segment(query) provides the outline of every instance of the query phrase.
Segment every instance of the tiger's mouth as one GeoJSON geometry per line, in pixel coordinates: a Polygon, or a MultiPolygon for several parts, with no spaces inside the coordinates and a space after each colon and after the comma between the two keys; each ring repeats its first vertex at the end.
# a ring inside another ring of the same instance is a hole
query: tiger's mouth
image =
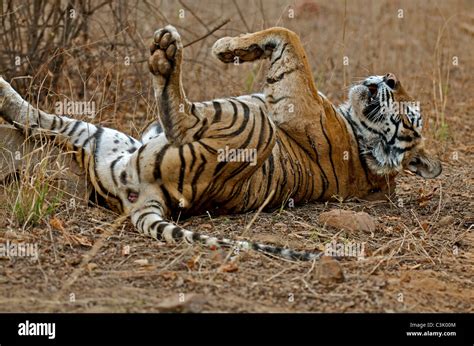
{"type": "Polygon", "coordinates": [[[373,83],[366,85],[366,86],[368,90],[368,96],[369,100],[371,100],[377,97],[378,91],[378,85],[373,83]]]}
{"type": "Polygon", "coordinates": [[[135,203],[137,201],[139,197],[139,193],[136,191],[130,190],[130,188],[127,192],[127,198],[130,203],[135,203]]]}

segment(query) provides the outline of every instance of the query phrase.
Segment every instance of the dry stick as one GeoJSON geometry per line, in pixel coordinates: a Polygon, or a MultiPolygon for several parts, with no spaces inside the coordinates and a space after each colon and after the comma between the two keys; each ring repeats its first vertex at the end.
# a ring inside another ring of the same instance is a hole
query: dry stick
{"type": "MultiPolygon", "coordinates": [[[[268,197],[266,199],[259,208],[250,222],[240,236],[244,236],[256,219],[265,206],[267,205],[275,192],[275,190],[272,190],[268,197]]],[[[219,269],[223,268],[224,266],[229,260],[232,255],[238,247],[236,245],[231,248],[231,249],[223,261],[219,269]]],[[[216,276],[220,273],[219,272],[218,270],[214,276],[213,276],[211,280],[214,281],[216,276]]],[[[275,258],[282,259],[282,258],[274,256],[275,258]]],[[[266,255],[268,255],[273,256],[271,255],[266,253],[266,255]]],[[[288,262],[295,263],[291,261],[290,261],[288,262]]]]}
{"type": "Polygon", "coordinates": [[[111,227],[109,230],[105,230],[98,240],[94,244],[90,250],[85,254],[82,260],[80,265],[73,271],[69,278],[66,282],[57,293],[53,296],[53,300],[59,300],[62,294],[72,286],[76,281],[82,273],[85,268],[89,262],[98,252],[103,245],[105,241],[128,217],[128,215],[122,215],[115,220],[111,225],[111,227]]]}
{"type": "MultiPolygon", "coordinates": [[[[421,223],[413,210],[414,209],[410,209],[411,212],[423,232],[427,233],[427,231],[425,231],[421,223]]],[[[429,259],[432,263],[433,265],[437,265],[436,264],[432,258],[428,253],[424,247],[420,245],[419,245],[422,250],[424,253],[429,259]]],[[[410,231],[410,235],[413,237],[412,233],[410,231]]]]}
{"type": "Polygon", "coordinates": [[[248,231],[265,206],[269,203],[275,192],[275,190],[272,190],[268,196],[259,208],[250,222],[246,227],[241,236],[245,236],[245,235],[248,231]]]}
{"type": "Polygon", "coordinates": [[[185,48],[204,39],[213,34],[213,33],[221,28],[227,24],[231,21],[228,17],[227,19],[223,21],[223,22],[207,32],[205,35],[195,40],[188,43],[183,46],[185,48]]]}
{"type": "Polygon", "coordinates": [[[238,12],[240,18],[243,23],[244,24],[247,31],[248,32],[252,31],[250,29],[250,28],[245,20],[245,19],[240,9],[240,8],[237,3],[236,0],[233,0],[234,5],[236,8],[238,12]]]}
{"type": "Polygon", "coordinates": [[[207,29],[209,29],[208,27],[201,18],[194,13],[192,9],[187,6],[187,5],[182,2],[182,0],[178,0],[178,1],[181,5],[183,7],[193,15],[199,23],[207,29]]]}

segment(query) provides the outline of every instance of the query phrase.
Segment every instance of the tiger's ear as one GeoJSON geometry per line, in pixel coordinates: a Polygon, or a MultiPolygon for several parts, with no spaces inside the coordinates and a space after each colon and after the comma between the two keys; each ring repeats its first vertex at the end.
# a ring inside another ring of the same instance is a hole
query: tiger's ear
{"type": "Polygon", "coordinates": [[[411,157],[407,167],[408,170],[426,179],[434,178],[441,174],[442,170],[441,163],[439,159],[427,153],[424,148],[419,148],[412,157],[411,157]]]}

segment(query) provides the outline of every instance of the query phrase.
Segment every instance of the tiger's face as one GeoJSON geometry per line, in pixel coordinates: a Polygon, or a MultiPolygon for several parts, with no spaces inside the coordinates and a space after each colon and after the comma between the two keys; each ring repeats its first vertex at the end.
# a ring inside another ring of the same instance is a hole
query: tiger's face
{"type": "Polygon", "coordinates": [[[427,154],[423,147],[423,138],[421,134],[422,126],[422,118],[419,103],[414,101],[406,92],[401,84],[393,74],[390,73],[384,76],[373,76],[369,77],[359,84],[352,87],[349,92],[349,104],[351,121],[355,125],[362,151],[371,170],[380,175],[395,174],[403,169],[407,169],[412,172],[425,178],[433,178],[439,175],[442,169],[439,160],[427,154]]]}

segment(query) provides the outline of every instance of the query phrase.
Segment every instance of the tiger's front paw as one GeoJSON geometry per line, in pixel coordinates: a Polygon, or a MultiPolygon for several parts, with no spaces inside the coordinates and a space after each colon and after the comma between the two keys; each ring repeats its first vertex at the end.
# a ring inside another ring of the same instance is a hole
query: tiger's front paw
{"type": "Polygon", "coordinates": [[[176,29],[173,26],[169,25],[164,28],[157,30],[154,35],[153,41],[150,47],[150,51],[151,55],[149,59],[149,68],[151,73],[156,76],[161,76],[167,79],[178,66],[183,47],[180,36],[176,29]]]}

